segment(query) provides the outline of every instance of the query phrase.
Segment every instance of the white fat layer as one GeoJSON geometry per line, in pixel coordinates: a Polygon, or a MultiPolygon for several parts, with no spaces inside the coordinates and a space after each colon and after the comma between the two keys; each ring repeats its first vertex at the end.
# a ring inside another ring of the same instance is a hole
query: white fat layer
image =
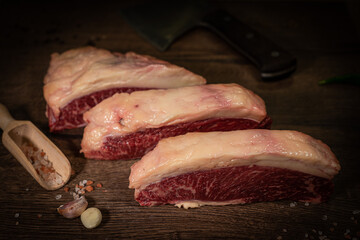
{"type": "Polygon", "coordinates": [[[176,66],[164,61],[148,56],[142,55],[138,55],[132,52],[124,54],[118,53],[112,53],[103,49],[97,49],[93,47],[82,47],[84,48],[72,49],[61,54],[53,53],[49,68],[44,80],[44,96],[47,103],[56,116],[60,113],[60,109],[73,100],[91,93],[112,88],[127,87],[156,88],[174,88],[186,86],[206,84],[206,80],[202,77],[191,72],[181,67],[176,66]]]}
{"type": "Polygon", "coordinates": [[[301,172],[330,179],[340,171],[340,166],[335,156],[331,151],[329,147],[320,141],[302,133],[294,131],[276,130],[257,130],[245,130],[226,132],[194,133],[189,133],[185,135],[164,139],[160,141],[155,149],[147,154],[139,161],[131,167],[131,173],[129,179],[130,183],[129,188],[142,189],[148,185],[160,181],[164,178],[171,177],[191,172],[198,171],[209,170],[218,168],[253,165],[282,168],[301,172]]]}
{"type": "Polygon", "coordinates": [[[195,86],[173,89],[140,91],[129,94],[125,93],[117,94],[105,100],[83,115],[88,124],[84,131],[84,135],[82,143],[82,152],[92,151],[100,149],[105,138],[109,136],[119,136],[124,135],[148,128],[158,128],[163,126],[212,118],[240,118],[253,120],[259,122],[266,117],[266,111],[264,102],[259,96],[237,84],[208,84],[210,85],[195,86]]]}
{"type": "Polygon", "coordinates": [[[214,201],[201,201],[197,200],[185,201],[179,202],[175,204],[176,207],[181,208],[187,209],[192,208],[196,208],[207,205],[219,206],[223,205],[238,204],[245,204],[246,202],[242,199],[234,199],[236,200],[222,201],[218,202],[214,201]]]}
{"type": "Polygon", "coordinates": [[[197,202],[193,202],[187,201],[189,202],[182,202],[175,204],[176,207],[181,208],[187,209],[192,208],[196,208],[201,206],[203,205],[197,202]]]}

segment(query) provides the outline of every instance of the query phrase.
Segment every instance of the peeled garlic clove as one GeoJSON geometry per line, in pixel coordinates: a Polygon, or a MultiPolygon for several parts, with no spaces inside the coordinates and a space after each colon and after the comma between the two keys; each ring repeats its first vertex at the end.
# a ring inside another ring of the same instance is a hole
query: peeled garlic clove
{"type": "Polygon", "coordinates": [[[98,208],[92,207],[84,211],[81,215],[81,220],[83,224],[86,228],[91,229],[96,227],[100,224],[102,220],[102,216],[101,212],[98,208]]]}
{"type": "Polygon", "coordinates": [[[84,212],[88,205],[88,203],[85,197],[83,196],[81,196],[81,197],[75,200],[60,206],[57,210],[60,214],[66,218],[75,218],[79,216],[84,212]]]}

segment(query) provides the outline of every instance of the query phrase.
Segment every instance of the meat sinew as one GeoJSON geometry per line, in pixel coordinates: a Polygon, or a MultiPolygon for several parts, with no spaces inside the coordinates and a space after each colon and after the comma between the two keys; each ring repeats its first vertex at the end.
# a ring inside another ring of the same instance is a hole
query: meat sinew
{"type": "Polygon", "coordinates": [[[184,134],[189,132],[227,131],[254,128],[270,128],[271,121],[267,114],[263,100],[252,92],[236,84],[215,84],[209,85],[186,87],[174,89],[141,91],[130,93],[115,94],[84,114],[84,118],[88,123],[84,131],[83,139],[81,145],[86,158],[105,159],[130,159],[142,157],[146,153],[154,148],[160,139],[184,134]]]}
{"type": "Polygon", "coordinates": [[[264,201],[272,201],[284,199],[317,203],[328,200],[333,188],[331,180],[340,170],[340,165],[329,147],[320,141],[302,133],[294,131],[258,129],[224,132],[193,133],[161,140],[153,151],[148,153],[131,167],[130,183],[129,187],[135,189],[135,200],[143,206],[149,206],[165,204],[174,204],[179,207],[189,208],[204,205],[217,205],[240,204],[264,201]]]}
{"type": "Polygon", "coordinates": [[[56,53],[52,54],[49,68],[44,80],[44,96],[47,103],[47,116],[49,120],[49,126],[51,131],[57,131],[85,126],[82,114],[100,102],[116,93],[124,92],[129,93],[134,91],[158,88],[175,88],[179,87],[205,84],[206,82],[204,78],[189,71],[181,67],[176,66],[164,61],[148,56],[140,55],[130,52],[125,54],[117,53],[112,53],[106,50],[92,47],[81,48],[69,50],[61,54],[56,53]]]}

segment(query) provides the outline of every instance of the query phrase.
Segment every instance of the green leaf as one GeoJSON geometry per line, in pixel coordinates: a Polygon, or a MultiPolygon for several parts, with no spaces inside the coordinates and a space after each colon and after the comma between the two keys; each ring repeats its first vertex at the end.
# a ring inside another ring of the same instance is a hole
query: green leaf
{"type": "Polygon", "coordinates": [[[323,85],[333,83],[344,83],[349,84],[360,85],[360,75],[358,74],[349,74],[351,75],[346,75],[334,77],[319,81],[318,83],[319,85],[323,85]]]}

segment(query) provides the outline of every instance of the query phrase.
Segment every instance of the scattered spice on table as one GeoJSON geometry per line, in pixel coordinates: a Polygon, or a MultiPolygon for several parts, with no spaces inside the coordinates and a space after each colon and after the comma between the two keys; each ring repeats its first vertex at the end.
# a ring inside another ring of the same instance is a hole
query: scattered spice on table
{"type": "MultiPolygon", "coordinates": [[[[18,217],[19,219],[20,214],[19,213],[15,213],[14,217],[17,219],[18,217]]],[[[16,220],[15,225],[18,225],[19,223],[19,221],[17,221],[16,220]]]]}
{"type": "MultiPolygon", "coordinates": [[[[64,191],[66,192],[68,192],[74,197],[72,198],[77,199],[82,195],[86,194],[86,192],[93,192],[95,189],[95,187],[93,186],[95,182],[92,180],[88,180],[84,179],[86,180],[81,180],[79,183],[75,184],[74,190],[72,192],[69,187],[65,187],[68,188],[66,191],[64,187],[64,191]]],[[[97,188],[101,188],[103,187],[102,183],[97,183],[96,186],[97,188]]],[[[107,192],[107,190],[103,190],[103,192],[107,192]]]]}
{"type": "MultiPolygon", "coordinates": [[[[360,213],[360,211],[355,210],[351,212],[352,216],[349,219],[352,221],[347,223],[346,228],[340,227],[341,225],[336,222],[329,222],[330,226],[329,227],[329,235],[331,235],[335,233],[343,234],[344,239],[359,240],[360,235],[360,231],[358,230],[357,221],[355,214],[356,214],[360,213]]],[[[313,230],[305,234],[305,239],[313,239],[326,240],[333,239],[332,237],[328,237],[324,231],[320,230],[312,229],[313,230]]],[[[327,215],[322,215],[321,219],[325,221],[326,221],[331,218],[327,215]]]]}

